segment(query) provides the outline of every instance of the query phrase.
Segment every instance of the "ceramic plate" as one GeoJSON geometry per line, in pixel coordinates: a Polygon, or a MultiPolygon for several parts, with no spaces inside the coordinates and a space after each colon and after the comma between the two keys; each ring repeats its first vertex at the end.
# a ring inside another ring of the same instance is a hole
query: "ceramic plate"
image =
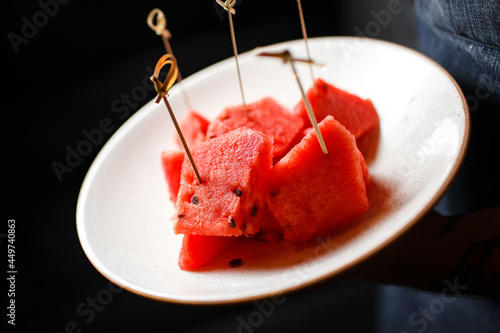
{"type": "MultiPolygon", "coordinates": [[[[151,101],[129,119],[107,142],[94,161],[83,183],[77,207],[77,228],[82,247],[94,267],[112,282],[132,292],[162,301],[196,304],[218,304],[252,300],[297,290],[333,276],[367,258],[405,232],[433,206],[451,182],[464,156],[468,140],[469,116],[464,96],[452,77],[433,61],[411,49],[379,40],[349,37],[323,37],[309,40],[312,59],[326,67],[315,69],[315,75],[343,89],[373,101],[381,120],[380,137],[375,157],[368,162],[374,185],[369,193],[371,208],[349,227],[324,236],[306,245],[294,247],[285,242],[272,245],[261,242],[246,242],[221,257],[203,270],[192,272],[180,271],[177,262],[182,236],[174,234],[169,219],[174,213],[160,161],[161,152],[175,147],[173,125],[165,106],[151,101]],[[244,258],[243,265],[236,268],[228,267],[228,261],[235,258],[244,258]]],[[[300,100],[300,92],[289,65],[278,60],[256,56],[261,51],[276,52],[288,50],[297,58],[306,58],[304,41],[298,40],[257,49],[239,56],[245,98],[249,103],[270,95],[290,109],[300,100]]],[[[231,58],[209,67],[183,80],[183,86],[176,85],[171,89],[169,101],[178,119],[187,111],[182,86],[193,108],[211,121],[225,106],[241,103],[235,60],[231,58]]],[[[310,87],[312,82],[307,65],[296,64],[303,86],[310,87]]]]}

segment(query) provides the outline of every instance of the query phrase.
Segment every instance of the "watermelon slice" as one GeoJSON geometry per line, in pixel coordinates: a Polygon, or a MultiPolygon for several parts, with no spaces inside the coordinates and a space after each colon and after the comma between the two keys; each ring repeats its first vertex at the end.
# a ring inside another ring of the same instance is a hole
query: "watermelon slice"
{"type": "Polygon", "coordinates": [[[365,186],[367,191],[371,188],[372,184],[372,182],[370,174],[368,169],[367,164],[363,155],[360,150],[359,152],[359,156],[362,173],[364,182],[365,182],[365,186]]]}
{"type": "MultiPolygon", "coordinates": [[[[316,88],[310,88],[306,94],[310,102],[317,121],[320,122],[328,115],[332,116],[343,125],[358,139],[369,131],[375,131],[379,125],[379,118],[376,110],[370,99],[363,99],[346,91],[339,89],[319,78],[316,81],[316,88]]],[[[294,112],[303,118],[306,126],[311,125],[304,102],[302,100],[294,107],[294,112]]]]}
{"type": "Polygon", "coordinates": [[[267,204],[262,214],[260,223],[261,223],[259,232],[254,236],[257,238],[271,243],[275,243],[282,239],[283,232],[278,220],[276,218],[268,209],[267,204]]]}
{"type": "Polygon", "coordinates": [[[240,239],[236,237],[203,236],[197,235],[183,235],[182,244],[178,259],[178,265],[181,270],[190,271],[203,266],[207,264],[219,256],[226,251],[240,239]]]}
{"type": "Polygon", "coordinates": [[[244,106],[241,105],[225,108],[218,117],[211,122],[207,130],[207,138],[213,138],[236,128],[245,127],[259,131],[274,137],[274,147],[273,156],[277,156],[283,153],[296,135],[302,128],[304,123],[301,117],[294,115],[270,97],[267,97],[247,105],[247,117],[244,113],[244,106]]]}
{"type": "Polygon", "coordinates": [[[170,200],[174,203],[176,202],[180,184],[181,170],[185,154],[184,151],[173,150],[171,151],[163,151],[161,157],[163,170],[164,170],[166,180],[168,187],[170,200]]]}
{"type": "MultiPolygon", "coordinates": [[[[286,156],[286,153],[292,149],[299,143],[300,143],[303,138],[312,131],[314,131],[313,127],[308,127],[299,132],[294,139],[288,149],[284,154],[274,158],[273,163],[276,164],[282,157],[286,156]]],[[[360,163],[362,168],[363,178],[365,181],[365,183],[367,190],[371,187],[372,183],[366,161],[358,144],[358,147],[360,151],[360,163]]]]}
{"type": "Polygon", "coordinates": [[[354,136],[341,124],[331,116],[326,116],[319,126],[329,152],[326,156],[322,151],[314,131],[306,135],[303,140],[275,165],[270,172],[270,187],[267,201],[270,212],[277,218],[284,231],[283,237],[292,242],[303,242],[313,239],[339,225],[346,223],[353,218],[368,210],[369,206],[360,158],[360,154],[354,136]]]}
{"type": "Polygon", "coordinates": [[[261,213],[265,205],[265,194],[262,188],[262,181],[272,166],[272,155],[273,149],[272,138],[260,132],[245,128],[239,128],[212,139],[200,143],[190,148],[201,179],[201,184],[198,183],[187,158],[184,162],[182,168],[180,186],[176,204],[177,212],[173,218],[175,233],[212,236],[233,236],[252,235],[259,231],[261,213]]]}
{"type": "MultiPolygon", "coordinates": [[[[180,120],[178,124],[181,131],[188,147],[189,147],[198,143],[205,140],[209,121],[194,110],[189,110],[180,120]]],[[[182,144],[179,136],[175,132],[175,141],[178,146],[182,148],[182,144]]]]}
{"type": "Polygon", "coordinates": [[[377,149],[379,144],[380,138],[380,128],[378,125],[373,128],[356,139],[357,144],[359,149],[362,153],[367,163],[375,158],[377,153],[377,149]]]}
{"type": "Polygon", "coordinates": [[[287,148],[281,155],[275,156],[273,160],[273,164],[275,164],[289,152],[296,145],[312,130],[314,130],[312,126],[309,127],[301,129],[292,140],[290,144],[287,148]]]}

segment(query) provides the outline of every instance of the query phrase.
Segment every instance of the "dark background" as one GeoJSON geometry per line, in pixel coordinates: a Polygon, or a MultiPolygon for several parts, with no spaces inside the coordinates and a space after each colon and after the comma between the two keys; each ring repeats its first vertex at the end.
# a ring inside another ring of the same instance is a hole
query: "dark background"
{"type": "MultiPolygon", "coordinates": [[[[244,331],[267,332],[283,331],[386,332],[416,331],[407,318],[422,305],[427,305],[431,296],[411,289],[379,285],[362,280],[350,280],[286,296],[286,302],[275,306],[272,313],[261,324],[248,328],[241,327],[238,318],[249,319],[258,309],[254,303],[220,306],[189,306],[157,302],[123,291],[116,293],[107,304],[97,307],[93,315],[80,315],[76,309],[111,287],[109,281],[97,272],[85,256],[77,237],[75,215],[79,189],[92,160],[112,133],[105,134],[103,140],[69,172],[58,178],[52,166],[54,162],[65,163],[68,147],[75,148],[84,137],[83,131],[97,129],[102,118],[111,118],[116,128],[154,96],[152,91],[129,107],[130,113],[122,120],[112,112],[112,103],[142,83],[148,71],[165,52],[161,39],[146,25],[146,17],[153,8],[161,8],[167,16],[167,27],[173,35],[171,43],[184,78],[233,54],[227,16],[213,1],[150,1],[120,2],[47,0],[43,1],[4,1],[3,21],[7,23],[2,45],[3,63],[3,136],[7,153],[4,158],[7,202],[3,204],[4,218],[0,231],[2,253],[6,253],[7,219],[16,219],[16,331],[65,332],[229,332],[244,331]],[[9,40],[9,34],[29,35],[16,49],[9,40]],[[388,294],[401,296],[398,301],[387,302],[388,294]],[[26,22],[39,22],[31,31],[26,22]]],[[[237,2],[234,20],[239,53],[257,47],[302,37],[296,1],[244,1],[237,2]]],[[[356,35],[356,27],[364,30],[365,24],[374,20],[373,13],[387,8],[387,1],[358,1],[304,2],[303,7],[309,36],[356,35]]],[[[417,49],[415,22],[412,1],[401,0],[402,11],[374,36],[417,49]]],[[[458,307],[463,304],[482,309],[482,319],[489,328],[488,304],[480,300],[462,300],[449,307],[447,313],[425,327],[426,332],[443,331],[451,327],[473,325],[478,317],[458,307]]]]}

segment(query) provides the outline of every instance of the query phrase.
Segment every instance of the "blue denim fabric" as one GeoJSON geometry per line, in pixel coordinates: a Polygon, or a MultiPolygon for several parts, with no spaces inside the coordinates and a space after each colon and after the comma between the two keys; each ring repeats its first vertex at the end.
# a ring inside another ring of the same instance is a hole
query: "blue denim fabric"
{"type": "Polygon", "coordinates": [[[420,50],[447,68],[459,83],[464,85],[464,89],[476,88],[479,84],[496,96],[500,96],[500,1],[470,0],[417,0],[415,4],[418,18],[420,50]]]}
{"type": "MultiPolygon", "coordinates": [[[[500,153],[500,0],[416,0],[414,4],[418,27],[419,51],[433,59],[452,75],[460,86],[469,103],[471,122],[471,133],[469,147],[465,160],[454,182],[434,209],[442,215],[457,215],[500,204],[500,165],[498,161],[500,153]]],[[[497,301],[480,300],[464,297],[444,298],[437,294],[393,286],[381,285],[379,289],[378,319],[380,323],[377,332],[497,332],[500,328],[500,321],[497,315],[500,305],[497,301]]]]}
{"type": "Polygon", "coordinates": [[[435,210],[444,215],[456,215],[479,209],[500,205],[500,178],[499,174],[500,130],[500,0],[415,0],[415,6],[418,28],[419,50],[437,62],[452,75],[460,86],[467,99],[471,113],[471,134],[469,148],[466,158],[455,180],[440,202],[436,205],[435,210]]]}

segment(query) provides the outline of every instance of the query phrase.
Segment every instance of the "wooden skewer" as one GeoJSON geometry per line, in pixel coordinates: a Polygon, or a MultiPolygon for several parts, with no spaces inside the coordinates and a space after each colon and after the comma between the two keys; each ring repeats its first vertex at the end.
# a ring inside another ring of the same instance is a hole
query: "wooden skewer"
{"type": "MultiPolygon", "coordinates": [[[[301,2],[300,0],[297,0],[298,6],[301,25],[303,37],[305,44],[308,60],[311,61],[310,51],[309,50],[308,39],[303,12],[301,2]]],[[[310,62],[309,65],[310,74],[312,79],[313,85],[316,90],[316,85],[314,75],[313,73],[312,62],[310,62]]]]}
{"type": "MultiPolygon", "coordinates": [[[[168,54],[174,55],[171,45],[169,41],[172,36],[170,32],[166,27],[166,17],[163,12],[159,8],[155,8],[148,14],[147,21],[148,26],[158,35],[161,36],[166,50],[168,54]]],[[[182,85],[182,90],[185,103],[188,109],[192,109],[190,101],[186,91],[182,83],[182,77],[180,72],[178,68],[177,82],[182,85]]]]}
{"type": "Polygon", "coordinates": [[[157,98],[155,102],[158,103],[163,99],[168,110],[182,144],[189,161],[199,184],[201,184],[201,178],[195,164],[187,144],[170,105],[167,98],[168,92],[175,82],[178,74],[177,62],[174,56],[170,54],[166,54],[160,58],[155,67],[154,72],[150,79],[154,84],[155,89],[158,94],[157,98]],[[163,84],[158,77],[162,68],[167,65],[171,65],[163,84]]]}
{"type": "Polygon", "coordinates": [[[237,48],[233,22],[232,15],[235,14],[235,9],[232,7],[236,4],[236,0],[226,0],[224,3],[220,0],[215,1],[224,8],[228,13],[229,23],[232,42],[234,55],[236,63],[240,89],[243,104],[244,108],[244,113],[247,117],[247,107],[245,99],[241,76],[239,65],[237,48]]]}
{"type": "Polygon", "coordinates": [[[328,151],[320,130],[319,129],[315,115],[312,109],[312,107],[300,81],[299,77],[294,65],[295,62],[300,62],[307,63],[311,65],[320,65],[316,63],[309,59],[306,60],[293,58],[289,51],[286,50],[280,53],[275,53],[263,52],[258,54],[258,56],[276,57],[282,59],[284,63],[290,63],[295,78],[297,82],[310,120],[312,124],[317,135],[318,140],[324,154],[328,154],[328,151]]]}

